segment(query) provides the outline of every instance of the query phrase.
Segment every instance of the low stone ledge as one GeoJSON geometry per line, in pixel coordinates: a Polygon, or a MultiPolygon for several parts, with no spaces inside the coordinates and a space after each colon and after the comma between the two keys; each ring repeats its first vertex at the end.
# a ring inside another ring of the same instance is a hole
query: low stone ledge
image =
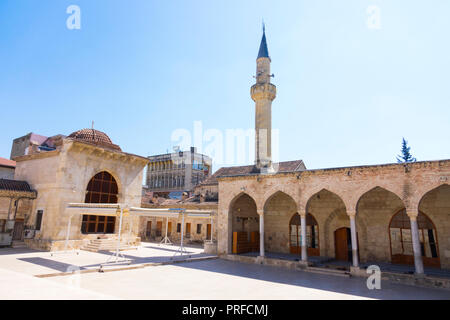
{"type": "Polygon", "coordinates": [[[209,241],[205,241],[204,244],[204,253],[207,254],[212,254],[217,255],[217,242],[209,241]]]}
{"type": "Polygon", "coordinates": [[[387,280],[393,282],[409,285],[420,286],[418,287],[436,288],[440,288],[450,290],[450,278],[444,278],[424,275],[406,274],[395,273],[389,272],[382,272],[382,280],[387,280]]]}

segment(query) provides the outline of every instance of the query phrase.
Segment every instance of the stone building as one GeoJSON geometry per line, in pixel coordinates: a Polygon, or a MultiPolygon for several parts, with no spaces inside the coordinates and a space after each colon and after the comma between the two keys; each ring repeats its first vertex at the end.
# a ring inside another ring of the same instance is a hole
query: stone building
{"type": "Polygon", "coordinates": [[[0,179],[13,179],[14,177],[14,173],[16,164],[15,161],[3,158],[0,157],[0,179]]]}
{"type": "MultiPolygon", "coordinates": [[[[84,129],[75,132],[66,137],[60,135],[53,139],[50,148],[29,148],[25,155],[18,156],[13,159],[17,162],[15,180],[26,181],[37,194],[36,198],[32,203],[31,213],[28,218],[28,230],[33,236],[24,240],[29,247],[47,250],[60,250],[63,246],[69,219],[71,219],[70,239],[72,247],[79,247],[85,244],[101,235],[113,235],[117,233],[118,225],[115,217],[107,217],[99,215],[78,215],[72,217],[66,210],[68,203],[122,203],[132,206],[140,207],[143,175],[143,170],[148,162],[147,158],[123,152],[119,146],[112,143],[111,139],[104,133],[93,129],[84,129]]],[[[124,231],[132,225],[133,229],[129,233],[132,237],[136,237],[139,229],[137,217],[126,217],[124,221],[124,231]],[[135,218],[133,225],[130,220],[135,218]]]]}
{"type": "Polygon", "coordinates": [[[211,175],[212,165],[211,158],[205,155],[197,153],[196,148],[191,147],[190,151],[183,151],[152,156],[147,157],[150,161],[147,167],[146,186],[147,191],[155,192],[162,196],[167,195],[171,192],[177,192],[179,193],[192,191],[194,187],[203,181],[211,175]]]}
{"type": "Polygon", "coordinates": [[[424,274],[424,267],[450,269],[450,160],[445,160],[310,170],[303,166],[289,166],[272,163],[270,139],[271,123],[271,106],[276,94],[276,87],[270,83],[270,59],[264,32],[257,60],[256,84],[251,88],[251,97],[255,101],[256,161],[254,166],[226,169],[217,177],[219,198],[218,207],[218,252],[223,257],[238,260],[241,253],[245,259],[253,252],[257,263],[264,263],[268,257],[284,257],[292,260],[296,255],[301,265],[310,265],[319,259],[340,260],[352,266],[353,270],[359,269],[361,263],[381,262],[392,264],[414,264],[416,274],[424,274]]]}
{"type": "Polygon", "coordinates": [[[28,182],[5,179],[0,179],[0,246],[16,246],[23,243],[24,236],[24,230],[30,222],[32,204],[37,195],[35,190],[32,190],[28,182]]]}

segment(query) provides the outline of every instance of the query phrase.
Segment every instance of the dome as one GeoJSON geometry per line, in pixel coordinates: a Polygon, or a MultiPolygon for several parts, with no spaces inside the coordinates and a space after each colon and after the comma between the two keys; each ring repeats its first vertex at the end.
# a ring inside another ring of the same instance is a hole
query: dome
{"type": "Polygon", "coordinates": [[[108,135],[103,132],[93,129],[83,129],[72,133],[67,137],[70,138],[86,142],[91,143],[105,147],[110,148],[121,151],[120,147],[117,145],[113,144],[111,140],[108,135]]]}

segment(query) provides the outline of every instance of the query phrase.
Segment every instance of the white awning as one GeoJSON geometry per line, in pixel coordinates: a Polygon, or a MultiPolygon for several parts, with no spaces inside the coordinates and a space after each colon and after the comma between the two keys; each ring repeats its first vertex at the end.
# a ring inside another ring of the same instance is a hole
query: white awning
{"type": "Polygon", "coordinates": [[[128,209],[130,214],[134,216],[156,217],[167,218],[178,218],[182,213],[185,217],[196,218],[211,218],[213,212],[205,210],[195,210],[179,208],[170,209],[166,208],[159,209],[153,208],[149,208],[131,207],[129,208],[122,204],[102,204],[80,203],[68,203],[67,210],[72,213],[81,215],[86,214],[109,216],[114,216],[119,215],[122,209],[128,209]]]}
{"type": "Polygon", "coordinates": [[[75,203],[69,203],[66,209],[70,214],[90,215],[113,216],[117,216],[120,212],[121,204],[97,204],[75,203]]]}

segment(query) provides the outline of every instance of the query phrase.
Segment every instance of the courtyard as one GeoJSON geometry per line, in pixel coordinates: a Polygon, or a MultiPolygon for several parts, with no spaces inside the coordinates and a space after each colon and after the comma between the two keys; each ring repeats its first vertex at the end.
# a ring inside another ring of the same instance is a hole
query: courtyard
{"type": "Polygon", "coordinates": [[[289,270],[281,268],[222,260],[210,255],[204,254],[201,248],[187,247],[187,254],[182,257],[175,255],[178,247],[145,242],[138,249],[124,252],[124,256],[132,263],[121,263],[117,266],[106,266],[103,273],[97,271],[100,265],[111,257],[111,253],[107,252],[94,253],[85,251],[53,254],[27,249],[0,249],[0,299],[165,299],[195,300],[206,299],[244,300],[277,299],[309,300],[332,299],[450,299],[450,290],[419,288],[382,281],[380,290],[368,290],[364,278],[345,278],[336,276],[289,270]],[[66,271],[82,269],[81,274],[63,275],[66,271]]]}

